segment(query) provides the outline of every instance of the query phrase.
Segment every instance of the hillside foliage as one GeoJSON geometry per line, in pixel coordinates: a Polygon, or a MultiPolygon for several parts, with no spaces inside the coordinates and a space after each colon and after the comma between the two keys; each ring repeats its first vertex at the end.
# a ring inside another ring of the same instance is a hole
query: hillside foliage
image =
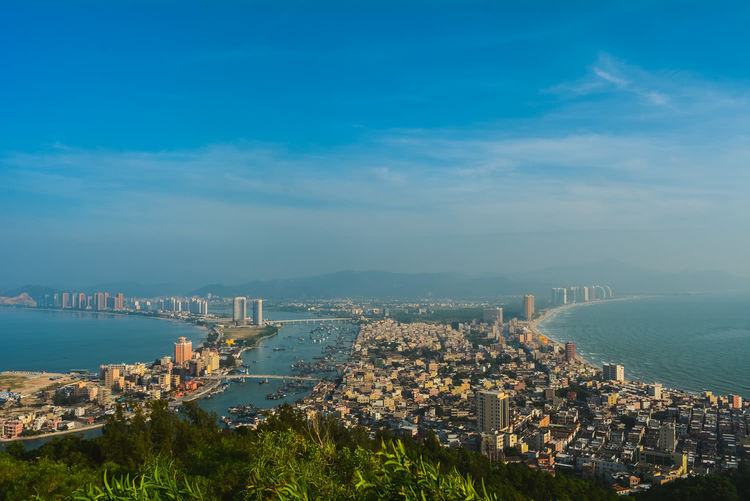
{"type": "Polygon", "coordinates": [[[89,500],[140,499],[144,500],[185,499],[289,500],[312,499],[340,500],[357,499],[450,500],[613,500],[617,497],[607,488],[562,475],[556,477],[521,466],[490,462],[483,456],[466,450],[445,448],[433,437],[418,441],[381,432],[372,438],[365,429],[345,429],[333,418],[308,419],[290,407],[284,407],[257,429],[221,430],[215,416],[202,411],[195,403],[187,403],[180,414],[169,413],[166,402],[155,401],[149,404],[150,420],[139,409],[128,423],[120,409],[109,419],[101,437],[88,440],[73,435],[49,442],[37,450],[25,451],[20,444],[12,444],[8,451],[0,454],[0,499],[68,499],[89,500]]]}

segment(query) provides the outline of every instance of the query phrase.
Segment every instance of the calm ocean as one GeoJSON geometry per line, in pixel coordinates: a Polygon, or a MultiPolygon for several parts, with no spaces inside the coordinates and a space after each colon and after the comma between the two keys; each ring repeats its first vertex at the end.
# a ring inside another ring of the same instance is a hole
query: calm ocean
{"type": "Polygon", "coordinates": [[[558,342],[575,342],[577,354],[600,367],[603,362],[614,362],[624,365],[626,378],[649,382],[659,381],[668,387],[694,392],[709,390],[717,394],[737,393],[750,399],[750,374],[747,369],[750,358],[750,293],[735,294],[707,294],[652,297],[629,300],[594,303],[554,312],[536,327],[558,342]]]}
{"type": "Polygon", "coordinates": [[[182,335],[196,343],[202,340],[204,332],[196,327],[178,322],[140,317],[90,312],[60,311],[13,308],[0,308],[0,342],[3,348],[0,352],[0,371],[11,370],[28,370],[54,372],[65,372],[72,369],[86,369],[98,371],[99,365],[105,363],[116,363],[151,362],[157,358],[173,353],[173,343],[182,335]]]}

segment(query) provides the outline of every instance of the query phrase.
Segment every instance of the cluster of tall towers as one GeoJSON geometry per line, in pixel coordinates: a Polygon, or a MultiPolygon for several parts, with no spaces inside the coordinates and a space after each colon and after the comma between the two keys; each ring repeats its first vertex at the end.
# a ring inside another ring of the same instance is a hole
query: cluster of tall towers
{"type": "MultiPolygon", "coordinates": [[[[246,325],[247,321],[247,297],[235,297],[233,304],[233,322],[237,325],[246,325]]],[[[253,324],[259,326],[264,325],[262,299],[253,299],[253,324]]]]}
{"type": "Polygon", "coordinates": [[[559,306],[567,304],[585,302],[602,299],[608,299],[613,297],[613,293],[610,286],[592,285],[594,286],[577,286],[552,288],[552,294],[551,298],[553,306],[559,306]]]}
{"type": "Polygon", "coordinates": [[[97,292],[91,295],[79,292],[61,292],[63,293],[47,294],[36,303],[41,307],[86,310],[123,310],[125,306],[123,293],[112,295],[106,292],[97,292]]]}

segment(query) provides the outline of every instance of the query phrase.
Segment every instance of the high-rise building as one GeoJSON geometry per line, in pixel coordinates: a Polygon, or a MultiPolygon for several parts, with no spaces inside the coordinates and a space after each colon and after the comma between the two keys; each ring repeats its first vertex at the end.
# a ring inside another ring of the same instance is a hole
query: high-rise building
{"type": "Polygon", "coordinates": [[[503,324],[503,309],[499,307],[492,307],[490,308],[485,308],[483,312],[483,318],[484,322],[491,324],[503,324]]]}
{"type": "Polygon", "coordinates": [[[734,394],[730,395],[728,395],[729,405],[732,408],[737,409],[741,409],[742,407],[742,397],[738,395],[734,394]]]}
{"type": "Polygon", "coordinates": [[[118,368],[110,367],[106,367],[104,370],[104,387],[111,389],[114,387],[120,376],[120,371],[118,368]]]}
{"type": "Polygon", "coordinates": [[[124,308],[124,298],[123,293],[118,293],[118,294],[115,299],[115,309],[118,310],[123,310],[124,308]]]}
{"type": "Polygon", "coordinates": [[[534,314],[534,295],[525,295],[523,299],[523,309],[525,318],[527,321],[532,319],[534,314]]]}
{"type": "Polygon", "coordinates": [[[604,363],[603,366],[603,379],[606,381],[624,381],[624,366],[618,364],[608,363],[604,363]]]}
{"type": "Polygon", "coordinates": [[[666,423],[661,425],[659,429],[658,448],[671,453],[675,451],[676,443],[676,428],[674,423],[666,423]]]}
{"type": "Polygon", "coordinates": [[[499,391],[481,391],[477,393],[477,421],[478,431],[483,432],[488,432],[496,430],[502,430],[506,428],[510,425],[509,407],[509,398],[506,393],[499,391]]]}
{"type": "Polygon", "coordinates": [[[566,361],[574,361],[575,359],[575,344],[571,342],[567,342],[565,345],[565,353],[566,361]]]}
{"type": "Polygon", "coordinates": [[[648,392],[649,396],[653,397],[654,399],[659,400],[661,399],[662,388],[662,384],[658,382],[648,386],[648,392]]]}
{"type": "Polygon", "coordinates": [[[247,316],[247,306],[245,297],[235,297],[233,305],[233,320],[236,325],[245,325],[247,316]]]}
{"type": "Polygon", "coordinates": [[[97,292],[95,295],[95,306],[96,310],[101,310],[99,311],[106,309],[106,303],[105,298],[106,300],[105,294],[101,292],[97,292]]]}
{"type": "Polygon", "coordinates": [[[62,292],[62,307],[63,309],[72,307],[72,302],[71,293],[66,292],[62,292]]]}
{"type": "Polygon", "coordinates": [[[207,306],[208,304],[206,300],[198,298],[191,298],[188,305],[188,312],[198,315],[207,315],[207,306]]]}
{"type": "Polygon", "coordinates": [[[567,289],[558,287],[552,289],[552,306],[559,306],[567,304],[567,289]]]}
{"type": "Polygon", "coordinates": [[[187,341],[186,337],[179,337],[178,342],[174,343],[175,354],[174,358],[175,364],[180,365],[188,361],[192,358],[192,341],[187,341]]]}
{"type": "Polygon", "coordinates": [[[261,326],[264,324],[262,304],[263,300],[261,299],[256,299],[253,304],[253,320],[255,325],[261,326]]]}
{"type": "Polygon", "coordinates": [[[77,307],[82,310],[87,308],[88,304],[87,297],[85,293],[79,293],[78,296],[77,307]]]}
{"type": "Polygon", "coordinates": [[[111,400],[111,388],[100,388],[97,392],[96,400],[99,405],[108,405],[111,400]]]}
{"type": "Polygon", "coordinates": [[[205,356],[206,362],[206,367],[213,371],[217,371],[220,367],[220,357],[218,352],[210,352],[205,356]]]}

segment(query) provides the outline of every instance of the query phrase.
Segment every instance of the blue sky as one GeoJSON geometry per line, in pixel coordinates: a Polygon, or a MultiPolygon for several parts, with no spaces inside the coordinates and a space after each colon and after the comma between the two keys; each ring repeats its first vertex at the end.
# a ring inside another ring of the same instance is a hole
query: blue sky
{"type": "Polygon", "coordinates": [[[7,2],[0,6],[0,218],[0,286],[31,282],[67,285],[116,280],[195,283],[306,275],[343,269],[414,271],[506,272],[613,259],[662,270],[717,269],[750,276],[750,4],[681,2],[278,2],[256,3],[230,2],[7,2]]]}

